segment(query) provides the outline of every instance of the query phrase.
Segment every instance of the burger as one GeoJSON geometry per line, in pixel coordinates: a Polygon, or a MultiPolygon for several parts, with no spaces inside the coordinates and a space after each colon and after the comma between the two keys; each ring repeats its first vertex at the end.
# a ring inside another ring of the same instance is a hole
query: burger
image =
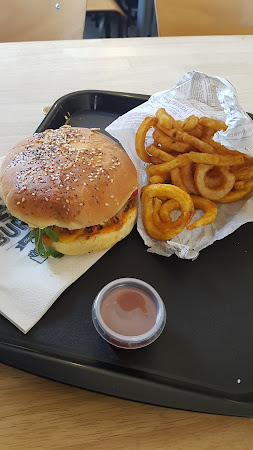
{"type": "Polygon", "coordinates": [[[131,160],[120,146],[108,137],[100,133],[95,129],[79,128],[66,125],[56,130],[48,130],[36,134],[17,144],[9,151],[2,164],[0,175],[0,181],[3,200],[13,216],[25,222],[30,226],[32,238],[35,243],[38,253],[42,256],[78,255],[101,250],[109,248],[129,234],[135,224],[137,213],[137,175],[136,170],[131,160]]]}

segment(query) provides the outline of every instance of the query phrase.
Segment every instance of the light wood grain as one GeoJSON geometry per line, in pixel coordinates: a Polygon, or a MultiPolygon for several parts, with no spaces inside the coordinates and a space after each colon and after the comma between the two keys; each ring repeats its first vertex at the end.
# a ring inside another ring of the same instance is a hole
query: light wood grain
{"type": "Polygon", "coordinates": [[[73,39],[82,39],[83,35],[86,11],[86,0],[62,0],[58,2],[59,9],[56,8],[57,1],[52,0],[0,0],[1,13],[0,16],[0,42],[35,41],[43,41],[73,39]]]}
{"type": "Polygon", "coordinates": [[[248,111],[253,111],[253,93],[252,84],[253,62],[253,36],[226,36],[222,37],[192,37],[117,39],[48,42],[8,43],[0,44],[1,73],[0,78],[0,118],[0,155],[4,155],[11,146],[21,139],[33,133],[43,117],[42,110],[44,106],[52,104],[59,97],[70,92],[85,89],[96,89],[132,92],[149,94],[172,87],[185,72],[193,69],[227,78],[236,87],[241,105],[248,111]]]}
{"type": "Polygon", "coordinates": [[[159,36],[186,36],[209,35],[242,35],[253,34],[253,2],[250,0],[212,0],[210,3],[202,0],[155,0],[159,36]]]}
{"type": "Polygon", "coordinates": [[[216,449],[229,450],[234,449],[251,450],[253,445],[253,419],[228,417],[202,414],[169,409],[136,403],[109,397],[74,388],[50,381],[0,365],[0,446],[1,450],[21,449],[73,449],[152,450],[166,449],[177,450],[193,449],[197,450],[216,449]]]}
{"type": "MultiPolygon", "coordinates": [[[[171,87],[185,71],[194,69],[228,78],[237,89],[240,102],[246,110],[253,111],[252,75],[253,71],[253,36],[243,37],[228,36],[224,37],[155,38],[90,41],[77,41],[0,44],[1,75],[0,90],[0,156],[5,154],[15,142],[33,133],[43,117],[42,108],[68,92],[84,89],[112,90],[150,94],[171,87]]],[[[232,449],[249,450],[253,448],[253,419],[235,418],[185,412],[135,403],[108,397],[63,385],[0,365],[0,450],[21,449],[110,449],[114,450],[159,449],[179,450],[232,449]]]]}

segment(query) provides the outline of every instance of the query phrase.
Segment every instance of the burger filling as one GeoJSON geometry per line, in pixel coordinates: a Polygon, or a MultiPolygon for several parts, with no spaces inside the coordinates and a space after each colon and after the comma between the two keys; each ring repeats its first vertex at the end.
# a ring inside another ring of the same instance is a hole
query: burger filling
{"type": "MultiPolygon", "coordinates": [[[[72,230],[56,226],[51,226],[53,232],[57,234],[59,242],[68,243],[73,241],[82,236],[88,238],[100,233],[106,233],[119,230],[125,223],[127,219],[128,214],[127,214],[129,210],[136,206],[136,198],[130,198],[126,204],[111,218],[103,224],[99,224],[84,228],[72,230]]],[[[53,241],[47,234],[43,234],[43,243],[50,246],[53,241]]]]}

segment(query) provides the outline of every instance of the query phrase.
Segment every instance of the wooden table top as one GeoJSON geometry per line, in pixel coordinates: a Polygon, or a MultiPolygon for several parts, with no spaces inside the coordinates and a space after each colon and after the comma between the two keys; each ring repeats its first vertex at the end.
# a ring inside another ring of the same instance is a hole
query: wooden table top
{"type": "MultiPolygon", "coordinates": [[[[43,118],[42,109],[66,93],[86,89],[98,89],[151,94],[171,87],[186,71],[194,69],[227,78],[237,89],[240,103],[249,112],[253,111],[252,75],[253,71],[253,36],[196,37],[118,39],[75,41],[0,44],[1,75],[0,90],[0,156],[4,155],[14,143],[32,134],[43,118]]],[[[169,409],[135,403],[85,391],[40,378],[0,364],[0,450],[21,448],[30,449],[44,448],[51,449],[174,449],[251,449],[253,445],[253,419],[217,416],[169,409]]]]}

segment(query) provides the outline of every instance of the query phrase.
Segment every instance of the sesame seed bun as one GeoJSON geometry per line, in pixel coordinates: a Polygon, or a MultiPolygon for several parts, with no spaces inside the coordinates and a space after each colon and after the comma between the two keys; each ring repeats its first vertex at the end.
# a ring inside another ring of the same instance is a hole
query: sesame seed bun
{"type": "Polygon", "coordinates": [[[0,180],[3,199],[8,209],[14,216],[27,223],[33,228],[43,228],[53,225],[71,230],[84,228],[99,224],[104,224],[120,210],[137,187],[137,177],[136,170],[131,160],[119,145],[101,133],[88,129],[65,126],[55,130],[50,130],[37,134],[15,145],[5,158],[1,167],[0,180]]]}

